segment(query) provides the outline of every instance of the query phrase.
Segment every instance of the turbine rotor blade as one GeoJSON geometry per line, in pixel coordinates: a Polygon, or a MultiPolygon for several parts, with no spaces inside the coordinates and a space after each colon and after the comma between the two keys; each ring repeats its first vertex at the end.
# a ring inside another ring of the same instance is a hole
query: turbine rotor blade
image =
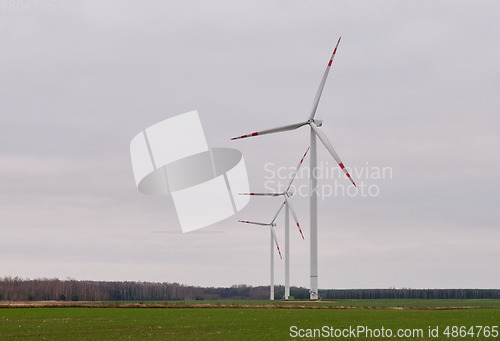
{"type": "Polygon", "coordinates": [[[270,224],[272,225],[275,221],[282,209],[286,203],[286,199],[281,205],[273,218],[270,224]]]}
{"type": "Polygon", "coordinates": [[[263,226],[269,226],[270,224],[255,222],[249,221],[245,221],[239,220],[239,222],[244,223],[253,224],[263,226]]]}
{"type": "Polygon", "coordinates": [[[303,240],[304,238],[304,236],[297,218],[297,216],[293,207],[289,199],[285,198],[287,205],[287,206],[290,210],[295,221],[299,231],[302,237],[303,240]]]}
{"type": "Polygon", "coordinates": [[[339,165],[349,179],[353,184],[356,188],[356,185],[345,167],[340,159],[338,155],[333,148],[333,147],[328,139],[325,134],[321,130],[321,129],[316,126],[314,122],[311,122],[310,125],[313,130],[318,137],[339,165]]]}
{"type": "Polygon", "coordinates": [[[273,225],[271,225],[271,231],[274,241],[279,253],[281,260],[282,258],[282,257],[279,246],[275,231],[275,229],[273,225]]]}
{"type": "Polygon", "coordinates": [[[300,167],[310,148],[311,147],[308,147],[302,158],[299,163],[291,180],[287,188],[286,187],[285,193],[287,193],[291,186],[298,172],[300,167]]]}
{"type": "Polygon", "coordinates": [[[278,132],[282,132],[287,131],[294,130],[298,128],[307,124],[307,122],[299,122],[301,123],[297,123],[280,127],[264,130],[245,135],[244,135],[237,137],[231,138],[231,140],[234,140],[244,138],[261,135],[270,134],[278,132]]]}
{"type": "Polygon", "coordinates": [[[322,93],[326,82],[327,77],[329,72],[339,44],[341,39],[341,37],[340,37],[336,45],[332,55],[327,66],[322,79],[316,95],[314,100],[313,105],[309,119],[313,119],[315,115],[319,102],[322,93]]]}

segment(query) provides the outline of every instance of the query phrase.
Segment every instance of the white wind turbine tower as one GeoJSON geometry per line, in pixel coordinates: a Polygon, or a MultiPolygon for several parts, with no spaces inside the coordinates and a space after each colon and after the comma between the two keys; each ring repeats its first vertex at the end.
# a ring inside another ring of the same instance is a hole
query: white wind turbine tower
{"type": "Polygon", "coordinates": [[[291,212],[294,219],[297,227],[303,239],[305,238],[303,234],[293,206],[290,201],[290,198],[293,194],[290,189],[293,182],[298,172],[300,167],[310,148],[308,147],[302,158],[299,163],[289,183],[284,192],[276,193],[240,193],[240,195],[265,196],[281,196],[284,198],[286,206],[285,209],[285,293],[284,298],[288,299],[290,295],[290,258],[289,253],[290,249],[289,242],[289,211],[291,212]]]}
{"type": "Polygon", "coordinates": [[[325,71],[313,103],[312,109],[307,120],[302,122],[265,130],[233,138],[238,139],[262,135],[293,130],[306,125],[310,126],[310,196],[310,266],[310,299],[318,299],[318,257],[317,242],[318,238],[317,231],[317,176],[316,172],[317,164],[317,154],[316,135],[336,161],[352,183],[356,186],[353,180],[335,151],[332,145],[326,136],[321,130],[322,121],[314,119],[321,95],[338,46],[340,42],[339,38],[325,71]]]}

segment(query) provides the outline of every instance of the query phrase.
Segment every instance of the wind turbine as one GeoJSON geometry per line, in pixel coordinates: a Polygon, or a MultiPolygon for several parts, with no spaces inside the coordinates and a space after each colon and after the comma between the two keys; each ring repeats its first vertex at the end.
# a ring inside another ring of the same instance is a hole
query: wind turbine
{"type": "Polygon", "coordinates": [[[275,243],[279,253],[281,260],[282,257],[278,242],[275,231],[275,227],[276,225],[275,221],[286,202],[287,201],[283,202],[270,223],[262,223],[258,222],[246,221],[239,220],[239,222],[244,223],[253,224],[263,226],[269,226],[271,234],[270,235],[270,300],[274,300],[274,249],[273,244],[275,243]]]}
{"type": "Polygon", "coordinates": [[[310,148],[308,147],[302,158],[299,163],[288,185],[284,191],[279,193],[240,193],[240,195],[265,196],[282,196],[284,199],[286,204],[285,211],[285,293],[284,298],[288,299],[290,295],[290,264],[289,249],[290,251],[289,242],[289,211],[291,212],[294,219],[297,227],[303,239],[304,237],[296,214],[292,204],[291,205],[290,197],[294,194],[290,190],[292,184],[298,172],[300,167],[310,148]]]}
{"type": "Polygon", "coordinates": [[[311,111],[307,120],[302,122],[256,132],[232,138],[232,140],[262,135],[293,130],[306,125],[310,126],[310,197],[310,295],[310,299],[318,299],[318,274],[317,225],[317,202],[318,198],[317,189],[317,176],[316,172],[317,164],[317,153],[316,136],[317,136],[355,187],[356,185],[330,142],[322,130],[321,132],[322,121],[314,119],[323,90],[341,38],[339,38],[325,71],[319,87],[315,97],[311,111]]]}

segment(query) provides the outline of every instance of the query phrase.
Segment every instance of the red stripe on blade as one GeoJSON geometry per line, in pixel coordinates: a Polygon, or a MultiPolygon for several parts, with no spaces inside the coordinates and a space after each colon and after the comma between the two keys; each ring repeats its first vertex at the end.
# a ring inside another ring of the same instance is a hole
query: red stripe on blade
{"type": "Polygon", "coordinates": [[[308,148],[305,153],[304,152],[303,158],[302,158],[300,163],[302,163],[306,156],[310,148],[309,146],[308,148]]]}
{"type": "Polygon", "coordinates": [[[340,165],[341,169],[344,169],[345,167],[342,162],[341,164],[340,162],[339,167],[340,165]]]}
{"type": "Polygon", "coordinates": [[[346,174],[355,187],[357,187],[355,183],[351,177],[349,173],[346,172],[346,174]]]}

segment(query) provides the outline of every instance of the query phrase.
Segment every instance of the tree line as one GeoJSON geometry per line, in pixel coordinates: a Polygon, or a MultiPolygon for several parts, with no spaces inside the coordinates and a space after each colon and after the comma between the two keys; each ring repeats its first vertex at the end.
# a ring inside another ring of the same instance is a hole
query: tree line
{"type": "MultiPolygon", "coordinates": [[[[204,287],[192,286],[176,283],[139,282],[131,281],[119,282],[68,280],[50,279],[45,278],[32,280],[15,277],[5,277],[0,280],[0,300],[9,301],[49,301],[53,300],[70,301],[128,301],[193,300],[233,300],[256,299],[264,300],[269,298],[269,286],[234,285],[230,287],[204,287]]],[[[321,299],[387,299],[392,298],[403,299],[407,298],[430,299],[500,299],[500,290],[496,289],[346,289],[342,290],[320,290],[319,295],[321,299]]],[[[307,288],[291,287],[290,292],[292,297],[296,299],[309,299],[309,293],[307,288]]],[[[284,286],[275,286],[275,296],[278,300],[284,296],[284,286]]]]}
{"type": "Polygon", "coordinates": [[[411,289],[407,288],[399,289],[391,288],[393,289],[353,289],[331,290],[320,290],[320,297],[324,299],[500,299],[500,289],[411,289]]]}
{"type": "MultiPolygon", "coordinates": [[[[48,301],[52,300],[73,301],[123,301],[168,300],[213,300],[236,299],[269,299],[269,286],[260,286],[234,285],[230,287],[204,287],[192,286],[176,283],[136,282],[132,281],[118,282],[49,279],[45,278],[31,280],[17,277],[5,277],[0,280],[0,300],[7,301],[48,301]]],[[[278,286],[275,290],[277,298],[284,296],[284,286],[278,286]]],[[[298,291],[299,297],[301,289],[293,287],[290,292],[298,291]]],[[[302,289],[305,299],[306,289],[302,289]]]]}

